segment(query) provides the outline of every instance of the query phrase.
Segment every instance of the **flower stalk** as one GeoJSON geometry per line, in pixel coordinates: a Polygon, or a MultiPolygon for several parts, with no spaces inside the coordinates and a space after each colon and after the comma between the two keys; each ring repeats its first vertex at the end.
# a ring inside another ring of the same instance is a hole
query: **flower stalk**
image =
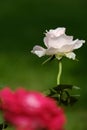
{"type": "Polygon", "coordinates": [[[62,72],[62,63],[63,62],[59,61],[59,69],[57,77],[57,85],[61,84],[60,83],[60,80],[62,72]]]}

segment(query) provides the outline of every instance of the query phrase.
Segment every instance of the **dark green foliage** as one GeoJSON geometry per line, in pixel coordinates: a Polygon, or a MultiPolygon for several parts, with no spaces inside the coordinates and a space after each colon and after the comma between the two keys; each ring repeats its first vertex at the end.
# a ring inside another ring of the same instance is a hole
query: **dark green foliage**
{"type": "MultiPolygon", "coordinates": [[[[60,103],[58,104],[68,105],[72,105],[78,101],[78,97],[75,95],[71,95],[69,91],[67,90],[73,90],[71,89],[75,88],[73,85],[67,85],[61,84],[57,86],[52,88],[53,89],[49,89],[50,93],[49,91],[49,95],[48,93],[47,96],[51,97],[57,101],[60,103]]],[[[76,87],[76,89],[77,88],[79,87],[76,87]]]]}
{"type": "Polygon", "coordinates": [[[3,130],[7,128],[8,126],[8,124],[4,122],[5,123],[1,123],[0,126],[0,130],[3,130]]]}

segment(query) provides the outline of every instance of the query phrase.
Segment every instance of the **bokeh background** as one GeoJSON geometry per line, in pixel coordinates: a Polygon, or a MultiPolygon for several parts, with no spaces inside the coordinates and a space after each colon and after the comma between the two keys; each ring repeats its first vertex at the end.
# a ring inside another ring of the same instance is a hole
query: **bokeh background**
{"type": "MultiPolygon", "coordinates": [[[[23,0],[0,0],[0,88],[2,88],[6,86],[10,86],[13,89],[22,86],[28,89],[33,90],[37,90],[42,92],[51,87],[55,86],[56,84],[56,78],[58,70],[58,64],[57,60],[55,60],[50,63],[48,63],[42,66],[42,62],[48,57],[39,58],[31,53],[30,51],[31,51],[34,45],[38,44],[44,46],[43,43],[43,39],[45,31],[45,30],[54,29],[58,27],[66,27],[66,33],[70,35],[73,35],[75,39],[76,38],[83,39],[87,41],[87,1],[85,0],[23,0]]],[[[87,72],[87,42],[86,42],[83,47],[75,51],[77,55],[78,62],[66,59],[63,60],[63,71],[61,81],[62,83],[71,84],[78,86],[82,89],[78,90],[80,91],[74,90],[74,93],[79,94],[81,95],[78,103],[72,107],[65,108],[67,114],[68,122],[66,126],[66,130],[78,130],[76,129],[82,130],[86,130],[87,128],[87,72]]]]}

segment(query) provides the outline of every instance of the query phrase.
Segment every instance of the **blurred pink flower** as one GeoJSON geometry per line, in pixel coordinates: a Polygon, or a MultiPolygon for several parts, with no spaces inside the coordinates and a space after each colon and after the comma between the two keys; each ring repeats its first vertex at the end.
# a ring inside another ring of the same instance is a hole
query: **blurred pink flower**
{"type": "Polygon", "coordinates": [[[73,40],[73,36],[69,36],[65,34],[65,28],[61,27],[63,28],[57,28],[53,30],[54,29],[52,29],[48,31],[47,30],[45,34],[46,36],[44,38],[44,43],[47,48],[48,49],[46,49],[42,47],[37,45],[33,47],[33,49],[34,50],[30,51],[40,57],[41,57],[45,55],[55,55],[56,57],[56,58],[60,59],[64,56],[70,59],[73,59],[74,61],[75,57],[75,53],[73,51],[76,49],[80,48],[83,44],[84,42],[85,44],[85,40],[78,40],[80,39],[73,40]]]}
{"type": "Polygon", "coordinates": [[[0,101],[1,109],[3,113],[4,117],[5,120],[16,128],[16,130],[40,130],[44,129],[49,130],[62,130],[66,121],[66,117],[65,117],[63,109],[56,105],[56,103],[53,99],[49,98],[38,92],[30,91],[28,91],[22,88],[18,89],[17,90],[13,92],[10,88],[5,88],[0,91],[0,101]]]}

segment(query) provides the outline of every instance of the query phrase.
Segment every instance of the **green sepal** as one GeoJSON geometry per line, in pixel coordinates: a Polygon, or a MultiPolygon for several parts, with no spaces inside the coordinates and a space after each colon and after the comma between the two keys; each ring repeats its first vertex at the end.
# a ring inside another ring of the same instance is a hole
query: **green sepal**
{"type": "Polygon", "coordinates": [[[53,60],[55,57],[55,55],[52,56],[45,60],[42,64],[43,65],[48,62],[53,60]]]}

